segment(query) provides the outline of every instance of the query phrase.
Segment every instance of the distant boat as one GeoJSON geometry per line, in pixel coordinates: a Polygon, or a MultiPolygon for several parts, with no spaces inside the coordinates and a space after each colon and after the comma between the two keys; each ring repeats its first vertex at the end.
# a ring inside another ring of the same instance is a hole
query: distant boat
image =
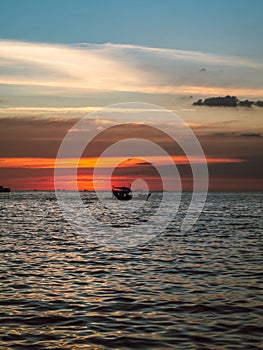
{"type": "Polygon", "coordinates": [[[9,192],[12,190],[10,188],[2,186],[0,186],[0,192],[9,192]]]}
{"type": "Polygon", "coordinates": [[[112,188],[112,192],[115,197],[119,200],[127,201],[132,199],[133,195],[131,189],[129,187],[121,186],[113,186],[112,188]]]}

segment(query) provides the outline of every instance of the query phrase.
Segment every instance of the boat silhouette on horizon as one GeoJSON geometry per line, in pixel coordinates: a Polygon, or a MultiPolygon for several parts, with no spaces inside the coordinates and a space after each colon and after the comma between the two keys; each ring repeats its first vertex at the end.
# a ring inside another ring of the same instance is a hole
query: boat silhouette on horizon
{"type": "Polygon", "coordinates": [[[113,186],[112,188],[112,192],[115,197],[119,200],[127,201],[132,199],[133,196],[132,191],[129,187],[123,186],[113,186]]]}
{"type": "Polygon", "coordinates": [[[138,196],[135,196],[130,187],[124,186],[113,186],[112,189],[113,198],[115,198],[119,200],[126,201],[133,199],[136,200],[144,200],[148,201],[149,197],[151,196],[151,192],[147,193],[139,193],[138,196]]]}
{"type": "Polygon", "coordinates": [[[12,190],[8,187],[0,186],[0,192],[9,192],[12,190]]]}

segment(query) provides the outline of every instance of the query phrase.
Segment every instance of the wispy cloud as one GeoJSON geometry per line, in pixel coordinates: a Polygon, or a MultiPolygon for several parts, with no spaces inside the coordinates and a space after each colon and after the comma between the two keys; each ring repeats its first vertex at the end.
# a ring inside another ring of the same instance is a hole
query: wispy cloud
{"type": "MultiPolygon", "coordinates": [[[[106,43],[108,44],[101,45],[101,47],[117,50],[121,49],[134,51],[135,50],[138,52],[146,52],[163,56],[165,56],[170,59],[174,59],[182,61],[187,61],[200,63],[205,64],[212,64],[230,66],[241,66],[253,68],[263,68],[263,63],[249,58],[244,58],[236,56],[227,56],[219,55],[197,51],[190,51],[173,49],[161,48],[156,48],[140,46],[136,45],[118,44],[106,43]]],[[[81,44],[85,47],[86,46],[88,47],[92,44],[81,44]]],[[[201,67],[200,71],[205,71],[207,70],[201,67]]]]}
{"type": "Polygon", "coordinates": [[[73,93],[79,93],[79,89],[88,92],[97,91],[106,92],[113,91],[166,94],[195,94],[202,95],[225,94],[230,92],[239,96],[262,96],[263,63],[247,58],[217,55],[200,52],[145,47],[132,45],[114,44],[89,44],[67,45],[24,42],[1,40],[0,44],[2,73],[0,80],[1,84],[24,86],[27,91],[32,91],[40,87],[57,88],[63,91],[69,90],[73,93]],[[205,71],[200,72],[204,67],[205,71]]]}
{"type": "Polygon", "coordinates": [[[131,89],[139,84],[141,79],[134,70],[118,60],[107,57],[94,46],[93,48],[85,49],[63,45],[57,45],[36,43],[5,41],[0,41],[1,59],[1,63],[6,70],[1,79],[1,83],[10,84],[30,85],[71,88],[85,88],[94,90],[98,89],[103,90],[114,89],[131,89]]]}
{"type": "Polygon", "coordinates": [[[19,116],[28,117],[31,115],[33,116],[37,115],[41,113],[43,117],[44,116],[48,118],[48,117],[56,115],[64,115],[68,114],[72,117],[79,114],[84,115],[82,114],[98,111],[101,107],[94,106],[80,107],[50,107],[44,106],[46,107],[34,107],[24,106],[18,107],[14,106],[12,107],[8,106],[10,107],[4,107],[0,108],[0,116],[9,117],[19,116]]]}

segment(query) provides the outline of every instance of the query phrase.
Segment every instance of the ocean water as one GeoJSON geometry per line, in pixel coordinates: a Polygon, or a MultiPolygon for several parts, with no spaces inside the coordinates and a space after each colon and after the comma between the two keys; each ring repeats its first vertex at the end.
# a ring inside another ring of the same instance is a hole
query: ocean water
{"type": "MultiPolygon", "coordinates": [[[[96,244],[86,237],[75,232],[63,217],[53,192],[13,192],[0,194],[0,260],[0,349],[238,349],[263,349],[262,336],[263,332],[262,267],[262,207],[263,193],[209,193],[203,212],[192,231],[186,234],[180,232],[180,221],[191,194],[184,194],[179,213],[164,232],[144,245],[120,250],[96,244]]],[[[83,200],[97,215],[101,214],[93,194],[85,192],[83,200]]],[[[150,214],[148,210],[142,212],[141,221],[147,220],[150,214]]],[[[103,220],[110,222],[112,218],[103,216],[103,220]]],[[[151,201],[158,201],[158,196],[151,201]]]]}

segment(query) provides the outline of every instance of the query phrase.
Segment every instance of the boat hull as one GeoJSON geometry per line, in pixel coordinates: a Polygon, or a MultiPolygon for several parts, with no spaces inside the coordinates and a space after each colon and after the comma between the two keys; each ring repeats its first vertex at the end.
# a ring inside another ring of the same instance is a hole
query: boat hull
{"type": "Polygon", "coordinates": [[[131,189],[127,187],[113,187],[112,190],[113,195],[119,200],[123,201],[127,201],[131,200],[133,196],[132,193],[131,189]]]}
{"type": "Polygon", "coordinates": [[[9,188],[7,188],[0,186],[0,192],[9,192],[12,190],[9,188]]]}

